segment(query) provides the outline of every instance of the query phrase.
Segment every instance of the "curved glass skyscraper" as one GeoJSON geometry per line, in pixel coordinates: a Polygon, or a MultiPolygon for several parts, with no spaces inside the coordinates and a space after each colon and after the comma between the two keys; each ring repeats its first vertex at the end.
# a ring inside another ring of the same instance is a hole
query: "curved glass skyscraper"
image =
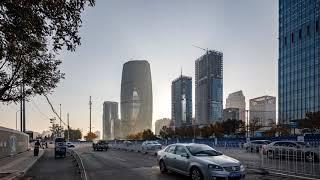
{"type": "Polygon", "coordinates": [[[152,110],[153,106],[152,91],[152,84],[150,66],[148,62],[144,60],[135,60],[133,61],[129,61],[124,64],[122,73],[121,90],[121,130],[124,137],[125,137],[129,134],[137,133],[145,129],[152,129],[152,110]]]}

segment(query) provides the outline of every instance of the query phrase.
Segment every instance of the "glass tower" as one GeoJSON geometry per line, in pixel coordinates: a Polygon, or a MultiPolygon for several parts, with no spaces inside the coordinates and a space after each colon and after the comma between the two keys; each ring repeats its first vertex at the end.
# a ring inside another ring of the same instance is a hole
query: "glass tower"
{"type": "Polygon", "coordinates": [[[178,127],[186,125],[191,125],[192,121],[192,79],[191,77],[183,76],[181,74],[181,76],[173,81],[171,86],[172,96],[172,120],[174,123],[174,127],[178,127]]]}
{"type": "Polygon", "coordinates": [[[289,124],[305,117],[306,112],[320,111],[320,50],[319,22],[320,4],[320,0],[279,0],[279,55],[278,70],[279,78],[278,82],[279,92],[279,123],[284,124],[289,124]]]}
{"type": "Polygon", "coordinates": [[[201,125],[214,123],[216,121],[222,121],[223,101],[223,53],[217,51],[209,50],[206,53],[195,61],[195,117],[196,123],[201,125]]]}

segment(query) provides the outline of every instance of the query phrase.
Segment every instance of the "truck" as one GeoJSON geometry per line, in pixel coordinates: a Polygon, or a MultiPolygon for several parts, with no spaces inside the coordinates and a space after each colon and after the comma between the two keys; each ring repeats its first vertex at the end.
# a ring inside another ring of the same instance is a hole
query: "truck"
{"type": "Polygon", "coordinates": [[[108,146],[108,142],[104,140],[97,140],[99,141],[94,141],[92,145],[94,151],[101,151],[105,150],[107,151],[109,147],[108,146]]]}

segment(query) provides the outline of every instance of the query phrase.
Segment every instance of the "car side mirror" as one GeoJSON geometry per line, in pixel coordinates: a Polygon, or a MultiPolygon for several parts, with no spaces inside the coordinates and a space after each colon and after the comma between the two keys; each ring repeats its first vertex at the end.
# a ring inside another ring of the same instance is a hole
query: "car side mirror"
{"type": "Polygon", "coordinates": [[[189,158],[189,155],[187,153],[183,153],[182,152],[181,157],[189,158]]]}

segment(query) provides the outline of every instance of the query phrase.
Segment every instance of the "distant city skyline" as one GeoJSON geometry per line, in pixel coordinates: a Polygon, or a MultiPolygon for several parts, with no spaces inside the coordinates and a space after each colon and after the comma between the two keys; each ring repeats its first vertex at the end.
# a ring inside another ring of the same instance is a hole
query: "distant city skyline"
{"type": "MultiPolygon", "coordinates": [[[[265,95],[277,96],[278,26],[278,0],[264,1],[249,0],[239,1],[228,0],[222,1],[203,0],[197,3],[191,0],[187,0],[183,3],[177,0],[151,1],[138,0],[134,1],[104,1],[98,0],[95,7],[87,10],[83,17],[83,26],[80,30],[82,38],[82,45],[73,53],[62,51],[60,56],[63,61],[61,70],[66,73],[66,78],[53,93],[49,96],[55,108],[59,111],[59,104],[62,104],[62,118],[66,121],[68,111],[70,115],[70,127],[75,128],[81,128],[85,134],[89,129],[89,111],[88,98],[92,95],[92,130],[102,132],[102,124],[101,120],[103,109],[101,104],[105,101],[111,101],[120,102],[121,75],[122,65],[130,59],[148,59],[151,68],[153,87],[153,127],[156,119],[171,118],[171,81],[180,74],[181,67],[184,75],[191,76],[194,80],[194,61],[205,52],[192,46],[196,45],[204,48],[221,50],[224,55],[223,90],[224,102],[228,94],[241,89],[248,99],[265,95]]],[[[37,96],[26,104],[26,128],[40,132],[49,128],[50,124],[49,118],[55,117],[44,97],[37,96]]],[[[19,105],[8,105],[0,104],[0,125],[15,129],[16,110],[19,110],[19,105]]],[[[193,103],[195,97],[193,88],[193,103]]]]}

